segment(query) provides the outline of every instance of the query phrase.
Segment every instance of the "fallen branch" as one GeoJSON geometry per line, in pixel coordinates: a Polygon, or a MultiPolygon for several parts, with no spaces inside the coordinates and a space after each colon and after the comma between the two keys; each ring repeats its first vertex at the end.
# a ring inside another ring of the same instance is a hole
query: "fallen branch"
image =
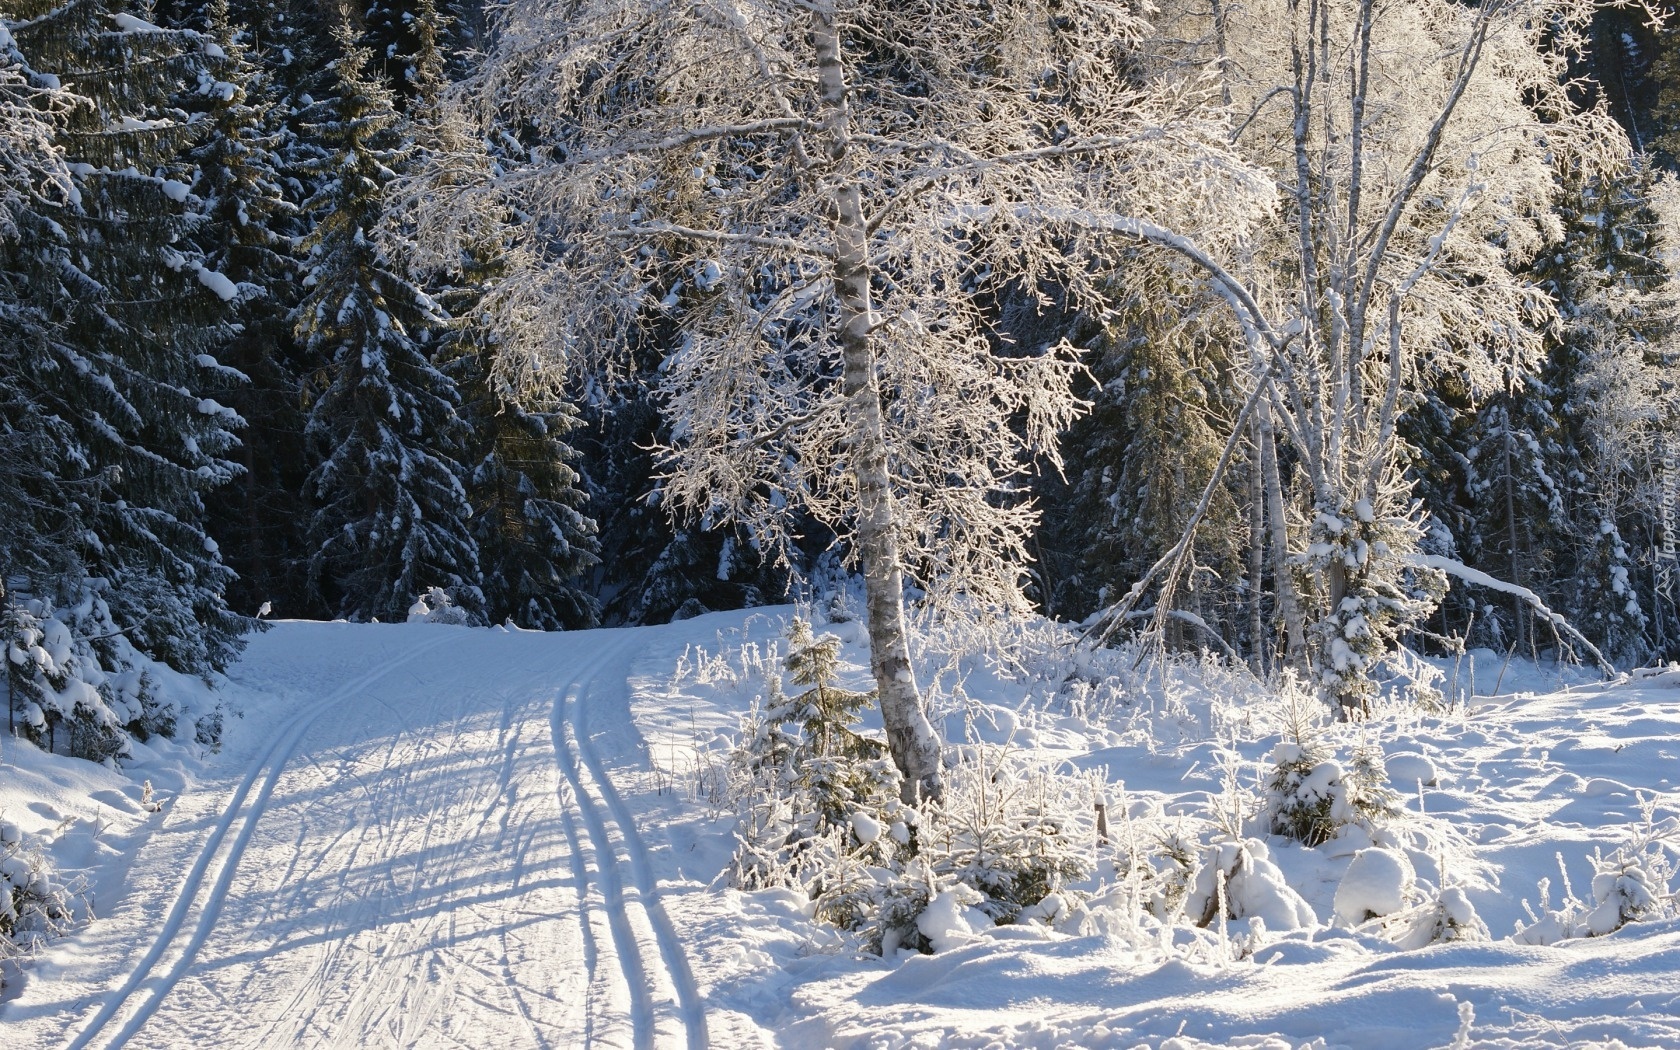
{"type": "Polygon", "coordinates": [[[1616,667],[1584,636],[1563,617],[1553,611],[1532,591],[1522,586],[1504,581],[1445,556],[1414,553],[1408,556],[1407,562],[1414,566],[1439,570],[1469,583],[1514,596],[1526,602],[1541,616],[1558,629],[1578,641],[1593,658],[1597,666],[1608,675],[1619,674],[1616,667]]]}

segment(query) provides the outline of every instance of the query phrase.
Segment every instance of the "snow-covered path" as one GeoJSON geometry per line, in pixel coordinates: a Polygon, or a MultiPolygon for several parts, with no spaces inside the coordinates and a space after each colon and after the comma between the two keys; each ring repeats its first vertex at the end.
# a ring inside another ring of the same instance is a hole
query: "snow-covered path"
{"type": "MultiPolygon", "coordinates": [[[[16,745],[0,769],[0,812],[48,840],[59,871],[86,875],[96,917],[31,958],[0,1004],[0,1044],[36,1048],[466,1047],[475,1050],[581,1047],[1154,1047],[1351,1050],[1680,1047],[1680,921],[1670,907],[1605,937],[1512,938],[1539,911],[1565,916],[1594,883],[1593,855],[1660,831],[1662,859],[1680,853],[1680,670],[1572,688],[1534,667],[1519,691],[1432,713],[1397,707],[1371,727],[1319,726],[1329,747],[1372,739],[1385,751],[1402,809],[1383,824],[1419,877],[1419,910],[1448,881],[1472,902],[1491,939],[1402,948],[1379,924],[1336,921],[1335,899],[1365,833],[1310,849],[1272,837],[1268,853],[1314,915],[1302,928],[1155,926],[1115,891],[1117,851],[1099,853],[1083,919],[984,928],[935,954],[881,958],[813,918],[812,901],[794,889],[731,890],[726,877],[737,827],[729,777],[741,722],[780,665],[788,609],[713,614],[660,627],[554,634],[418,625],[279,624],[232,670],[223,752],[194,760],[175,745],[144,746],[121,773],[16,745]],[[141,778],[153,778],[170,805],[147,813],[141,778]]],[[[1069,712],[1044,681],[1008,679],[974,663],[946,732],[986,731],[1043,765],[1101,776],[1127,841],[1146,842],[1165,825],[1204,835],[1219,800],[1256,801],[1290,698],[1224,689],[1237,679],[1200,667],[1174,706],[1141,690],[1099,721],[1069,712]]],[[[863,684],[863,634],[854,621],[827,625],[846,639],[845,674],[863,684]]],[[[1680,873],[1666,859],[1650,868],[1670,904],[1680,873]]]]}
{"type": "Polygon", "coordinates": [[[202,780],[179,798],[139,852],[124,895],[95,926],[39,966],[0,1020],[25,1046],[68,1047],[434,1047],[705,1046],[705,1018],[685,955],[659,900],[646,811],[633,814],[613,784],[613,772],[646,763],[629,711],[626,677],[642,636],[634,630],[546,635],[446,628],[287,624],[256,640],[234,674],[250,717],[229,720],[227,749],[206,761],[202,780]]]}

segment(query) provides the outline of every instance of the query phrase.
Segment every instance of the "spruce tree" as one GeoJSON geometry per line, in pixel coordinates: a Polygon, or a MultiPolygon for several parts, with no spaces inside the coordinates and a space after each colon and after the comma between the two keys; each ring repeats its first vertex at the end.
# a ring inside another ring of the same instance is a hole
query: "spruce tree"
{"type": "MultiPolygon", "coordinates": [[[[1421,494],[1441,538],[1438,549],[1498,578],[1527,587],[1613,658],[1646,659],[1655,604],[1652,558],[1639,556],[1658,547],[1658,459],[1672,422],[1663,410],[1661,353],[1675,317],[1655,217],[1650,208],[1651,176],[1644,168],[1588,177],[1575,172],[1560,178],[1555,208],[1559,234],[1524,272],[1555,305],[1558,319],[1547,331],[1539,361],[1511,363],[1504,388],[1480,398],[1450,383],[1412,409],[1407,425],[1421,494]]],[[[1552,630],[1521,598],[1472,589],[1447,611],[1441,633],[1456,634],[1474,623],[1473,643],[1537,654],[1557,642],[1552,630]]]]}
{"type": "Polygon", "coordinates": [[[1649,656],[1651,614],[1655,612],[1649,556],[1639,559],[1634,552],[1652,552],[1659,546],[1656,507],[1664,497],[1657,478],[1661,444],[1674,445],[1674,432],[1659,389],[1668,365],[1662,354],[1674,331],[1675,305],[1663,257],[1661,226],[1651,208],[1652,173],[1639,163],[1623,171],[1590,179],[1570,178],[1561,187],[1560,213],[1565,233],[1555,251],[1543,255],[1535,274],[1559,306],[1560,323],[1550,342],[1544,381],[1553,391],[1565,463],[1552,471],[1570,493],[1560,530],[1556,602],[1606,653],[1637,662],[1649,656]]]}
{"type": "Polygon", "coordinates": [[[405,179],[393,190],[383,242],[400,251],[415,272],[424,272],[438,304],[456,321],[434,339],[434,358],[462,392],[462,416],[470,434],[464,457],[473,536],[478,544],[486,613],[492,621],[545,630],[595,626],[600,611],[580,576],[598,563],[596,525],[582,510],[587,500],[567,437],[579,424],[571,403],[551,394],[538,404],[530,392],[516,395],[496,369],[498,335],[484,320],[484,301],[506,276],[511,217],[491,210],[441,245],[421,245],[409,236],[411,213],[459,196],[461,173],[500,162],[516,144],[504,141],[487,151],[440,103],[445,80],[438,14],[429,0],[418,5],[409,27],[413,48],[405,81],[411,92],[404,129],[430,162],[415,169],[426,176],[405,179]]]}
{"type": "Polygon", "coordinates": [[[216,398],[237,410],[249,422],[237,456],[244,474],[211,501],[209,526],[240,578],[229,590],[235,606],[252,611],[265,603],[286,616],[306,612],[305,595],[294,570],[304,559],[303,522],[295,509],[306,471],[303,449],[304,418],[299,393],[307,368],[291,332],[290,316],[297,304],[301,272],[291,243],[305,231],[298,206],[300,186],[288,176],[300,153],[294,129],[287,126],[275,83],[248,44],[249,32],[232,23],[226,0],[212,0],[205,12],[209,33],[224,56],[182,104],[199,110],[208,133],[187,156],[194,169],[193,191],[203,202],[203,219],[190,238],[209,264],[242,289],[226,339],[216,350],[219,361],[240,373],[214,389],[216,398]]]}
{"type": "Polygon", "coordinates": [[[309,526],[311,576],[339,614],[352,618],[400,619],[414,599],[431,586],[444,587],[459,606],[477,615],[483,607],[478,556],[460,461],[469,440],[455,383],[432,362],[428,345],[450,327],[450,320],[425,292],[395,267],[375,239],[384,214],[383,194],[412,149],[399,133],[392,95],[369,72],[370,55],[345,39],[345,56],[335,64],[340,94],[314,130],[329,153],[321,165],[322,189],[305,205],[319,220],[306,240],[308,293],[294,315],[295,330],[308,349],[327,364],[329,381],[310,409],[306,432],[316,459],[306,489],[318,505],[309,526]]]}
{"type": "Polygon", "coordinates": [[[197,135],[169,100],[203,73],[217,49],[198,33],[164,30],[105,0],[67,4],[20,0],[0,7],[11,70],[32,89],[58,92],[51,146],[65,160],[64,173],[12,210],[16,236],[0,248],[0,288],[12,351],[7,384],[19,406],[9,426],[50,446],[28,493],[45,531],[69,538],[70,547],[52,559],[53,579],[36,574],[23,589],[70,606],[97,592],[130,642],[179,668],[205,674],[224,666],[239,650],[247,621],[229,612],[222,598],[232,576],[203,528],[204,496],[239,472],[228,459],[242,420],[205,393],[226,372],[211,353],[225,328],[226,304],[239,290],[189,245],[198,207],[176,159],[197,135]]]}
{"type": "MultiPolygon", "coordinates": [[[[1071,426],[1065,446],[1067,485],[1048,479],[1040,486],[1051,502],[1040,534],[1051,586],[1045,600],[1055,615],[1079,621],[1119,600],[1176,541],[1211,474],[1221,446],[1220,417],[1231,413],[1229,332],[1197,302],[1198,290],[1145,253],[1136,253],[1127,271],[1133,287],[1102,332],[1093,338],[1091,412],[1071,426]]],[[[1242,603],[1250,597],[1243,562],[1249,531],[1229,490],[1220,489],[1213,514],[1214,526],[1201,530],[1192,568],[1167,597],[1167,609],[1188,612],[1226,636],[1247,628],[1240,618],[1242,603]]],[[[1196,646],[1211,642],[1190,629],[1187,619],[1166,620],[1169,643],[1196,646]]],[[[1158,605],[1152,596],[1140,608],[1158,605]]]]}
{"type": "MultiPolygon", "coordinates": [[[[444,334],[437,358],[463,395],[462,415],[470,432],[465,462],[472,531],[478,545],[487,617],[493,622],[510,622],[527,629],[553,630],[594,627],[600,610],[582,575],[599,564],[596,522],[583,511],[588,499],[574,465],[579,458],[567,438],[581,424],[571,404],[556,395],[537,405],[529,393],[517,397],[495,370],[496,334],[479,321],[480,304],[502,273],[496,245],[497,223],[491,222],[473,244],[461,246],[453,267],[437,276],[439,302],[460,321],[444,334]]],[[[436,149],[458,148],[455,138],[421,122],[420,137],[436,149]]]]}
{"type": "Polygon", "coordinates": [[[485,350],[468,347],[458,360],[457,375],[466,398],[466,416],[473,430],[468,491],[473,510],[472,526],[479,547],[487,614],[493,622],[510,621],[524,628],[549,630],[595,627],[600,610],[580,577],[598,563],[596,523],[583,512],[586,499],[573,463],[577,457],[565,437],[579,425],[575,413],[562,400],[537,408],[512,397],[494,377],[485,350]]]}

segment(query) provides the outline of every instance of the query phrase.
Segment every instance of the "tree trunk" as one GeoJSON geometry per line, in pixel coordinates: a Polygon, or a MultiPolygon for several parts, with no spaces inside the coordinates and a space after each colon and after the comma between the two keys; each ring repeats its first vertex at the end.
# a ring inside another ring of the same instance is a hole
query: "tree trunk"
{"type": "MultiPolygon", "coordinates": [[[[839,332],[843,371],[843,390],[851,414],[850,460],[857,487],[858,506],[855,539],[864,576],[871,663],[891,755],[902,777],[901,795],[908,804],[941,797],[939,739],[927,717],[911,665],[903,601],[903,570],[889,469],[887,443],[874,362],[868,232],[859,183],[849,178],[838,187],[834,198],[835,246],[833,280],[839,307],[839,332]]],[[[846,160],[849,116],[839,42],[831,7],[813,16],[813,35],[827,116],[830,158],[839,166],[846,160]]]]}
{"type": "Polygon", "coordinates": [[[1263,599],[1263,581],[1265,548],[1264,489],[1259,419],[1257,415],[1250,419],[1249,494],[1249,569],[1248,574],[1251,666],[1257,674],[1265,674],[1271,656],[1264,624],[1263,599]]]}
{"type": "MultiPolygon", "coordinates": [[[[1509,550],[1509,563],[1510,581],[1520,586],[1526,586],[1519,558],[1519,538],[1515,504],[1514,459],[1511,429],[1511,406],[1509,400],[1507,404],[1502,447],[1505,496],[1509,550]]],[[[1528,621],[1525,616],[1526,603],[1519,599],[1512,599],[1516,634],[1514,645],[1517,651],[1526,651],[1531,647],[1528,638],[1528,621]]]]}
{"type": "Polygon", "coordinates": [[[1263,402],[1258,408],[1263,471],[1271,536],[1272,555],[1278,608],[1285,626],[1286,649],[1281,662],[1298,669],[1302,667],[1305,653],[1305,637],[1303,616],[1290,573],[1287,522],[1280,466],[1278,462],[1275,433],[1271,423],[1271,406],[1263,402]]]}

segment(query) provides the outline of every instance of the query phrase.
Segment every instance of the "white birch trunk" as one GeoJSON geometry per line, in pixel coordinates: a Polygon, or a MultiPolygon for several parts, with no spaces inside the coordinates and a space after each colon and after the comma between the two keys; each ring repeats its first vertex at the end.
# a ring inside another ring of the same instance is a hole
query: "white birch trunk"
{"type": "MultiPolygon", "coordinates": [[[[941,796],[939,740],[928,719],[911,664],[903,600],[903,571],[871,332],[873,321],[867,224],[859,184],[849,176],[837,187],[834,198],[835,246],[833,281],[838,304],[844,394],[851,414],[850,465],[856,481],[858,505],[855,538],[864,577],[871,664],[891,756],[903,778],[900,792],[907,803],[936,800],[941,796]]],[[[849,135],[844,69],[831,7],[814,14],[813,30],[832,161],[843,167],[849,135]]]]}

